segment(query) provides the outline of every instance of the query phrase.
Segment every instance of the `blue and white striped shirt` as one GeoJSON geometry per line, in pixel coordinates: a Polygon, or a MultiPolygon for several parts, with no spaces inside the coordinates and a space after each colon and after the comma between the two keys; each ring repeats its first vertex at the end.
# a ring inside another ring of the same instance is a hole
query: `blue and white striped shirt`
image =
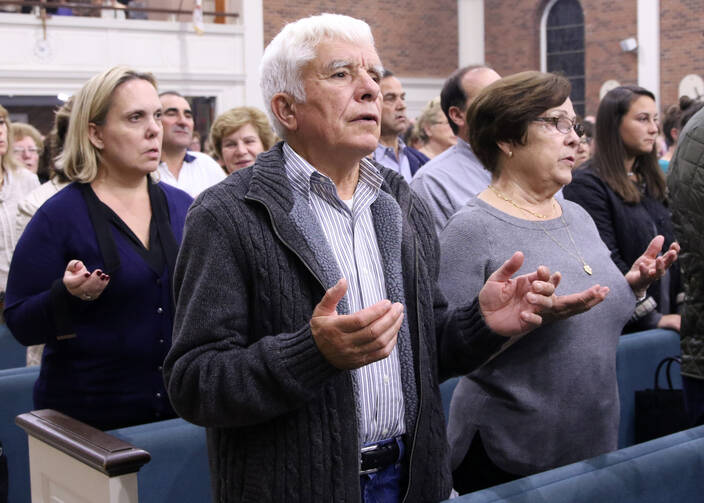
{"type": "MultiPolygon", "coordinates": [[[[361,159],[358,184],[355,189],[352,202],[344,202],[339,198],[333,181],[296,153],[288,144],[284,143],[283,150],[286,173],[294,191],[305,199],[317,217],[343,276],[347,279],[348,285],[347,297],[351,314],[387,298],[383,269],[370,207],[378,195],[383,178],[368,159],[361,159]]],[[[363,444],[371,443],[405,433],[403,394],[398,351],[395,346],[390,355],[384,359],[355,370],[355,377],[359,391],[357,406],[361,412],[360,439],[363,444]]]]}

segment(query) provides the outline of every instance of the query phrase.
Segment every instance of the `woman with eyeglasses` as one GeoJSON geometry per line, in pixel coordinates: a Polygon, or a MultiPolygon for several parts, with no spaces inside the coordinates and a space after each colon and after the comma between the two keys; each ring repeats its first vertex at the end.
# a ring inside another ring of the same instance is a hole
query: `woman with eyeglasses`
{"type": "MultiPolygon", "coordinates": [[[[601,236],[618,268],[625,274],[633,262],[656,235],[663,235],[662,253],[666,252],[675,239],[670,212],[666,205],[666,187],[665,180],[657,159],[656,140],[659,130],[657,106],[652,92],[637,86],[622,86],[612,90],[604,96],[598,108],[596,128],[596,151],[592,159],[586,163],[563,192],[566,198],[583,206],[594,220],[601,236]]],[[[678,309],[683,299],[679,268],[676,264],[663,278],[652,283],[641,299],[631,320],[625,328],[625,333],[659,327],[679,331],[681,318],[678,309]]]]}
{"type": "MultiPolygon", "coordinates": [[[[35,188],[39,186],[39,181],[36,175],[24,167],[14,154],[14,138],[11,132],[11,123],[8,112],[4,107],[0,106],[0,307],[2,306],[10,263],[17,238],[15,224],[18,203],[35,188]]],[[[0,326],[0,337],[10,336],[3,322],[0,326]]]]}
{"type": "Polygon", "coordinates": [[[592,152],[593,134],[594,126],[592,122],[584,121],[582,124],[583,133],[579,140],[575,156],[574,169],[580,168],[587,160],[591,158],[592,152]]]}
{"type": "Polygon", "coordinates": [[[422,111],[414,127],[417,129],[417,134],[421,144],[418,150],[431,159],[456,144],[457,139],[450,126],[447,118],[443,112],[440,105],[440,97],[436,97],[431,100],[422,111]]]}
{"type": "Polygon", "coordinates": [[[453,216],[440,235],[441,254],[439,280],[449,303],[459,307],[476,296],[483,283],[516,249],[524,253],[523,271],[545,265],[555,272],[549,281],[556,285],[556,296],[582,301],[579,309],[565,310],[558,301],[549,311],[542,311],[543,325],[525,337],[508,340],[489,361],[473,373],[459,379],[451,404],[448,431],[455,489],[464,494],[617,449],[619,410],[615,363],[620,330],[630,317],[638,297],[654,278],[661,276],[677,255],[677,245],[663,257],[655,258],[663,240],[659,237],[624,275],[614,264],[589,214],[577,204],[554,197],[571,180],[581,129],[569,98],[570,83],[562,76],[537,72],[524,72],[501,79],[484,89],[470,106],[467,115],[472,149],[492,176],[492,184],[453,216]]]}

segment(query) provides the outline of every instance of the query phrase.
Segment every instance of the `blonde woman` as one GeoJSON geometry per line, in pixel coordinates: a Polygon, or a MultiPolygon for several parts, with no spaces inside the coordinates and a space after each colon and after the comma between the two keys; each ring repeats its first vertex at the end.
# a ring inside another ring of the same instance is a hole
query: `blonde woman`
{"type": "Polygon", "coordinates": [[[419,117],[415,127],[422,146],[418,150],[431,159],[457,143],[457,138],[451,128],[447,118],[443,112],[440,105],[440,98],[436,97],[429,102],[424,109],[419,117]]]}
{"type": "Polygon", "coordinates": [[[273,146],[277,139],[265,114],[261,111],[253,107],[239,107],[231,109],[217,117],[211,128],[210,135],[210,142],[215,151],[216,156],[222,161],[225,171],[229,174],[239,169],[253,165],[258,154],[268,150],[273,146]]]}
{"type": "Polygon", "coordinates": [[[161,365],[171,343],[173,310],[170,282],[187,210],[192,200],[186,193],[162,183],[154,183],[149,175],[158,168],[162,142],[161,105],[153,76],[118,66],[93,77],[75,96],[65,145],[61,160],[64,173],[73,182],[41,206],[20,237],[10,273],[5,314],[14,336],[24,345],[46,343],[40,375],[34,389],[34,407],[56,409],[103,430],[174,417],[164,388],[161,365]]]}
{"type": "Polygon", "coordinates": [[[16,237],[15,221],[18,203],[39,184],[37,176],[22,166],[13,153],[14,144],[9,115],[6,109],[0,105],[0,290],[3,297],[16,237]]]}

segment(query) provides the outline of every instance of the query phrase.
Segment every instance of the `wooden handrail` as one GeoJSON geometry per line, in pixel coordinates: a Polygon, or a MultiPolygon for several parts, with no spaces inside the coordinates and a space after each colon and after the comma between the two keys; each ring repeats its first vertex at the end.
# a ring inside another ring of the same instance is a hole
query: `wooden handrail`
{"type": "MultiPolygon", "coordinates": [[[[86,10],[108,10],[123,11],[148,12],[163,14],[191,15],[193,11],[188,10],[127,6],[122,5],[119,7],[112,5],[105,6],[101,5],[85,4],[72,2],[60,3],[50,3],[40,0],[0,0],[0,5],[11,5],[47,8],[54,8],[59,7],[74,8],[86,10]]],[[[203,16],[231,17],[234,18],[240,17],[238,13],[230,13],[222,12],[204,11],[203,16]]]]}
{"type": "Polygon", "coordinates": [[[16,417],[15,423],[30,435],[91,467],[111,477],[137,472],[143,465],[150,461],[151,455],[147,452],[104,432],[54,410],[48,409],[30,411],[16,417]]]}

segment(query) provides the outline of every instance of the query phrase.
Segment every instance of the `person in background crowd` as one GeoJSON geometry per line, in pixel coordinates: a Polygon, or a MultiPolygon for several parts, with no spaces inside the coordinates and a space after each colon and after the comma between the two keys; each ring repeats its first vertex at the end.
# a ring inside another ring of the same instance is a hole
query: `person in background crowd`
{"type": "Polygon", "coordinates": [[[700,109],[687,124],[679,129],[678,146],[672,161],[667,183],[669,190],[669,199],[675,234],[682,248],[680,259],[685,295],[681,324],[682,376],[685,404],[692,426],[704,424],[704,354],[701,350],[704,346],[704,260],[701,255],[704,248],[704,166],[704,110],[700,109]]]}
{"type": "Polygon", "coordinates": [[[440,96],[431,100],[426,106],[419,117],[415,125],[421,144],[419,151],[431,159],[453,146],[457,142],[457,138],[449,125],[449,123],[442,110],[440,104],[440,96]]]}
{"type": "Polygon", "coordinates": [[[665,140],[667,149],[658,161],[663,173],[667,174],[670,162],[675,150],[679,133],[679,121],[682,111],[680,107],[684,98],[686,104],[690,98],[684,96],[680,98],[680,103],[672,105],[666,109],[662,123],[662,134],[665,140]]]}
{"type": "Polygon", "coordinates": [[[436,232],[440,232],[452,215],[457,211],[472,197],[486,188],[491,180],[491,176],[474,154],[469,144],[469,131],[466,120],[466,113],[469,106],[482,89],[500,78],[494,70],[481,66],[468,66],[455,71],[446,81],[441,92],[441,107],[453,131],[457,136],[457,143],[421,168],[411,183],[411,187],[429,206],[434,221],[436,232]]]}
{"type": "Polygon", "coordinates": [[[13,138],[13,153],[17,159],[29,170],[34,174],[38,174],[39,163],[44,147],[44,143],[40,132],[30,124],[22,123],[13,123],[10,133],[13,138]]]}
{"type": "Polygon", "coordinates": [[[188,149],[192,141],[194,121],[190,105],[184,97],[174,91],[168,91],[160,94],[163,111],[163,146],[162,157],[158,170],[161,180],[185,191],[195,198],[203,190],[221,181],[225,175],[219,165],[209,155],[199,152],[189,152],[188,149]]]}
{"type": "Polygon", "coordinates": [[[381,65],[368,24],[342,15],[322,14],[287,24],[263,52],[260,82],[274,129],[285,141],[259,155],[253,167],[237,171],[199,197],[190,210],[174,279],[177,308],[173,346],[165,362],[165,375],[173,406],[185,419],[208,427],[214,499],[222,503],[238,501],[438,501],[449,497],[451,486],[443,415],[438,385],[443,377],[474,369],[514,336],[522,335],[541,323],[541,314],[574,309],[589,298],[570,304],[553,295],[553,278],[545,267],[509,280],[522,261],[518,252],[491,276],[477,298],[451,312],[436,285],[438,243],[425,207],[397,172],[377,165],[366,158],[377,146],[379,135],[381,65]]]}
{"type": "Polygon", "coordinates": [[[201,152],[202,150],[200,133],[197,131],[193,131],[193,134],[191,143],[189,146],[188,150],[196,152],[201,152]]]}
{"type": "Polygon", "coordinates": [[[682,131],[688,122],[704,105],[704,101],[698,100],[694,100],[684,109],[683,109],[679,118],[678,129],[680,131],[682,131]]]}
{"type": "MultiPolygon", "coordinates": [[[[56,159],[51,179],[29,193],[17,206],[16,229],[16,237],[19,239],[30,220],[42,204],[59,191],[68,185],[70,181],[61,168],[61,162],[58,158],[63,150],[71,112],[73,97],[71,97],[56,111],[53,128],[47,138],[52,159],[56,159]]],[[[44,344],[27,346],[27,366],[40,365],[44,344]]]]}
{"type": "MultiPolygon", "coordinates": [[[[40,184],[36,174],[24,168],[13,153],[14,145],[14,139],[11,133],[12,127],[8,112],[0,104],[0,214],[4,216],[0,220],[0,307],[4,300],[9,268],[15,244],[17,240],[15,224],[18,203],[29,193],[40,184]]],[[[7,328],[3,321],[0,325],[0,331],[6,332],[7,328]]]]}
{"type": "Polygon", "coordinates": [[[159,163],[163,129],[161,123],[162,111],[153,75],[116,66],[90,79],[74,98],[61,164],[66,176],[74,182],[39,207],[18,242],[9,275],[5,315],[14,336],[24,345],[45,343],[40,373],[34,389],[34,405],[36,409],[53,408],[100,429],[111,429],[174,417],[162,377],[162,363],[171,343],[173,311],[171,280],[186,213],[192,199],[184,191],[150,180],[159,163]]]}
{"type": "Polygon", "coordinates": [[[593,137],[594,131],[594,124],[587,121],[581,121],[583,134],[580,138],[576,152],[574,164],[574,169],[577,169],[592,156],[593,137]]]}
{"type": "Polygon", "coordinates": [[[619,407],[616,373],[616,350],[621,330],[633,311],[636,301],[654,278],[661,277],[678,254],[674,243],[663,257],[658,258],[663,239],[656,237],[624,275],[614,264],[589,214],[577,204],[554,198],[559,189],[570,182],[580,132],[569,96],[571,87],[566,77],[541,72],[525,72],[505,77],[485,88],[470,106],[467,117],[472,149],[492,175],[492,183],[452,217],[440,236],[440,285],[451,306],[462,306],[477,294],[488,277],[517,249],[524,251],[523,273],[544,264],[561,273],[556,289],[565,297],[584,299],[581,315],[560,319],[545,319],[543,325],[524,338],[514,338],[481,367],[459,381],[452,398],[448,428],[454,487],[463,494],[617,449],[619,407]]]}
{"type": "Polygon", "coordinates": [[[375,161],[401,174],[408,184],[417,170],[429,160],[426,155],[413,148],[406,145],[402,140],[400,136],[409,124],[409,120],[406,114],[405,99],[406,95],[401,83],[390,70],[385,70],[380,83],[382,98],[381,129],[379,143],[372,156],[375,161]]]}
{"type": "MultiPolygon", "coordinates": [[[[564,196],[584,207],[594,219],[602,239],[611,252],[612,258],[623,274],[627,273],[633,263],[656,235],[664,235],[663,254],[675,240],[670,213],[666,206],[666,186],[662,171],[658,165],[655,150],[655,140],[659,130],[657,111],[654,95],[647,90],[637,86],[622,86],[612,90],[603,97],[598,108],[596,127],[596,153],[577,173],[571,183],[564,188],[564,196]]],[[[653,283],[639,303],[631,321],[624,330],[629,332],[659,327],[679,330],[681,319],[677,308],[683,299],[679,268],[676,264],[662,279],[653,283]]]]}
{"type": "Polygon", "coordinates": [[[222,159],[225,171],[229,174],[239,169],[253,165],[258,154],[270,149],[276,141],[276,137],[268,120],[265,113],[255,107],[237,107],[229,110],[217,117],[210,129],[210,142],[213,147],[218,158],[222,159]]]}

